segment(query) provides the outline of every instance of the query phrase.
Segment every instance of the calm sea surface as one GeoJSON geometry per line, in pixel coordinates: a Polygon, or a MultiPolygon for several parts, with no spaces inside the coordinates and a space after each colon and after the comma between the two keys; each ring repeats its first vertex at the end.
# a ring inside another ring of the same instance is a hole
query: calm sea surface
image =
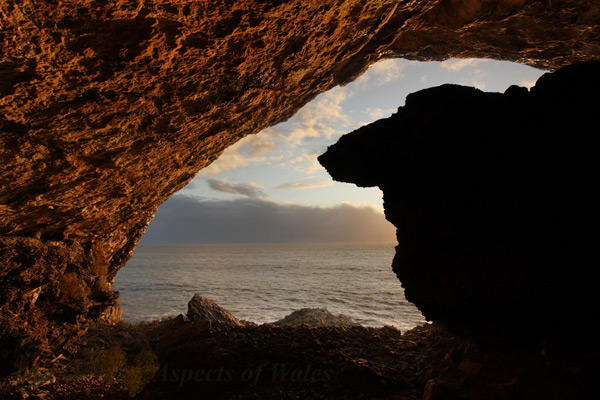
{"type": "Polygon", "coordinates": [[[403,289],[391,269],[394,245],[349,244],[260,244],[256,245],[198,245],[138,246],[131,260],[118,273],[113,289],[119,291],[124,321],[137,322],[186,312],[188,301],[197,293],[211,299],[240,319],[261,323],[275,321],[300,308],[325,308],[334,314],[345,314],[357,322],[367,326],[392,325],[404,330],[425,322],[420,312],[404,298],[403,289]]]}

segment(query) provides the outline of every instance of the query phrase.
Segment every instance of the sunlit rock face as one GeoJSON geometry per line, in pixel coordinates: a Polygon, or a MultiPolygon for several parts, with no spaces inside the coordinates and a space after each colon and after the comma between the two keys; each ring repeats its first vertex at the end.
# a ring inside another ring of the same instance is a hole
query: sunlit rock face
{"type": "Polygon", "coordinates": [[[383,191],[386,217],[397,227],[398,243],[392,267],[404,286],[407,299],[415,303],[427,318],[468,334],[517,339],[559,339],[587,336],[576,327],[598,317],[596,282],[589,278],[597,259],[594,234],[599,200],[594,184],[598,176],[596,97],[600,87],[600,62],[569,66],[541,77],[531,91],[513,86],[504,93],[485,93],[474,88],[450,85],[428,89],[409,95],[404,106],[389,118],[380,120],[344,136],[319,159],[334,179],[363,186],[379,186],[383,191]]]}
{"type": "Polygon", "coordinates": [[[0,347],[4,366],[30,362],[43,349],[58,349],[69,342],[63,333],[100,316],[118,316],[116,299],[108,287],[120,267],[126,262],[158,206],[240,138],[286,119],[312,98],[335,85],[349,82],[375,61],[388,56],[437,61],[451,57],[485,57],[509,60],[551,69],[600,54],[598,5],[588,1],[406,1],[238,1],[208,2],[184,1],[4,1],[0,5],[0,158],[2,165],[0,176],[0,283],[0,347]],[[36,293],[34,302],[23,301],[28,293],[36,293]]]}

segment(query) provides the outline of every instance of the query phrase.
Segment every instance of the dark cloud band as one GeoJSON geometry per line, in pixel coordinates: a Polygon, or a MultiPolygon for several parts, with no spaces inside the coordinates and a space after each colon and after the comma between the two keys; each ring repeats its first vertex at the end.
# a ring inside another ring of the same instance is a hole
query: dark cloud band
{"type": "Polygon", "coordinates": [[[372,208],[342,204],[332,207],[314,207],[291,204],[281,204],[267,200],[244,198],[226,201],[209,200],[179,195],[175,195],[161,206],[142,240],[142,244],[246,243],[338,242],[393,242],[395,238],[395,229],[382,215],[372,208]]]}
{"type": "Polygon", "coordinates": [[[225,180],[207,179],[208,184],[211,189],[218,192],[228,193],[235,194],[239,194],[251,198],[257,199],[267,197],[259,185],[247,183],[237,184],[231,184],[225,181],[225,180]]]}

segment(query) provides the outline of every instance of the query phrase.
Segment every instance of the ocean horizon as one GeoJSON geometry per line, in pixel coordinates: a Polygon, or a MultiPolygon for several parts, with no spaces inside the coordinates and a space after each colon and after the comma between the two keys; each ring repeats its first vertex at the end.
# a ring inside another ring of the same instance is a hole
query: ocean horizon
{"type": "Polygon", "coordinates": [[[119,292],[124,321],[134,323],[187,313],[187,302],[196,294],[209,298],[226,309],[239,319],[259,323],[274,322],[301,308],[324,308],[334,314],[343,314],[362,325],[375,327],[389,325],[405,330],[426,322],[419,310],[405,299],[403,288],[391,268],[395,244],[335,243],[286,243],[282,244],[231,244],[139,245],[128,263],[118,273],[112,288],[119,292]]]}

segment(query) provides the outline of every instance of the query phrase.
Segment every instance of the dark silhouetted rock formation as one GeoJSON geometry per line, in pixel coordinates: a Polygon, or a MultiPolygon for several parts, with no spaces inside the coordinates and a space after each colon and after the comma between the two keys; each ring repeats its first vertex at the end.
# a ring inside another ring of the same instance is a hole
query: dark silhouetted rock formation
{"type": "Polygon", "coordinates": [[[192,321],[218,321],[234,325],[242,325],[240,321],[225,309],[221,307],[213,301],[198,294],[196,294],[188,303],[187,317],[192,321]]]}
{"type": "Polygon", "coordinates": [[[404,2],[372,0],[321,1],[235,0],[221,2],[93,0],[75,1],[5,0],[0,3],[0,251],[0,350],[4,372],[34,361],[41,351],[59,349],[67,345],[72,332],[81,332],[89,322],[118,306],[108,287],[120,267],[124,265],[159,205],[240,138],[286,119],[316,95],[336,85],[349,82],[377,60],[390,56],[422,60],[441,60],[451,57],[485,57],[515,61],[552,70],[576,61],[588,60],[600,54],[600,17],[598,3],[585,0],[546,1],[528,0],[483,1],[427,0],[404,2]]]}
{"type": "Polygon", "coordinates": [[[375,122],[344,136],[319,159],[334,179],[363,186],[379,186],[383,192],[386,217],[397,227],[398,243],[392,267],[404,286],[407,299],[415,303],[428,319],[444,324],[456,331],[496,338],[545,339],[559,340],[587,335],[579,330],[570,330],[598,317],[596,281],[590,278],[595,265],[598,196],[595,186],[598,177],[597,97],[600,92],[600,62],[592,62],[568,67],[541,77],[531,91],[513,85],[504,93],[487,93],[468,87],[445,85],[412,93],[393,116],[375,122]]]}

